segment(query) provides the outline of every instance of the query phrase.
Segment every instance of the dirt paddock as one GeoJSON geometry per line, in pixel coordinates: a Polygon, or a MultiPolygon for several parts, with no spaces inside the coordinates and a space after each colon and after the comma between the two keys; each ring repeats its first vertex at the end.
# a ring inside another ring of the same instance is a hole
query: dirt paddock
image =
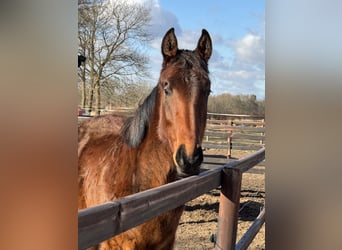
{"type": "MultiPolygon", "coordinates": [[[[177,231],[175,249],[181,250],[186,249],[200,250],[201,249],[214,249],[214,241],[216,236],[218,215],[220,190],[215,189],[187,203],[177,231]]],[[[243,174],[242,181],[240,204],[237,239],[237,242],[251,225],[265,204],[265,167],[262,163],[251,170],[243,174]]],[[[265,249],[265,223],[254,239],[248,249],[252,250],[257,249],[265,249]]],[[[251,151],[233,151],[232,156],[235,158],[241,158],[252,153],[251,151]]],[[[217,150],[209,150],[204,154],[220,155],[224,152],[217,150]]]]}

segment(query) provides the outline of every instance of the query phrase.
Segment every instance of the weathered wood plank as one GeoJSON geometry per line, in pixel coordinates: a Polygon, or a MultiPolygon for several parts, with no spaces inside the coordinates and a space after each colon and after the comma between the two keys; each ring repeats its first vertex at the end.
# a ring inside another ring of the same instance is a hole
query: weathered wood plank
{"type": "Polygon", "coordinates": [[[208,148],[223,149],[228,149],[228,143],[224,144],[218,144],[212,143],[202,142],[202,147],[204,148],[208,148]]]}
{"type": "Polygon", "coordinates": [[[232,126],[233,124],[239,126],[246,126],[246,125],[250,127],[263,127],[267,124],[266,123],[262,121],[252,120],[207,120],[207,124],[208,126],[210,125],[227,126],[232,126]]]}
{"type": "Polygon", "coordinates": [[[246,172],[247,171],[254,166],[265,159],[265,148],[262,148],[257,151],[244,158],[231,162],[224,164],[223,167],[234,168],[238,169],[242,172],[246,172]]]}
{"type": "Polygon", "coordinates": [[[79,211],[79,249],[84,249],[99,243],[104,240],[127,230],[166,212],[182,205],[188,201],[193,199],[200,195],[213,189],[220,185],[221,168],[211,170],[196,176],[194,176],[164,185],[160,187],[148,190],[119,199],[111,203],[107,203],[94,207],[85,209],[79,211]]]}
{"type": "Polygon", "coordinates": [[[265,122],[261,120],[233,120],[233,123],[236,124],[244,124],[248,125],[246,124],[250,125],[263,126],[265,125],[265,122]]]}
{"type": "Polygon", "coordinates": [[[218,131],[212,131],[209,130],[205,131],[205,132],[204,136],[215,137],[222,138],[226,138],[232,134],[228,132],[218,131]]]}
{"type": "Polygon", "coordinates": [[[116,230],[118,221],[116,219],[119,212],[119,208],[120,204],[116,202],[109,202],[104,204],[90,208],[85,209],[78,211],[78,235],[79,233],[78,242],[78,249],[85,249],[90,246],[92,246],[116,234],[116,230]]]}
{"type": "MultiPolygon", "coordinates": [[[[264,147],[264,144],[246,144],[232,143],[232,149],[235,150],[258,150],[263,147],[264,147]]],[[[203,148],[222,149],[228,149],[229,145],[228,143],[219,143],[205,142],[206,141],[202,142],[202,146],[203,148]]]]}
{"type": "Polygon", "coordinates": [[[228,114],[216,113],[208,112],[209,117],[210,116],[214,115],[215,116],[225,117],[238,118],[245,118],[243,119],[249,118],[260,119],[264,119],[264,116],[258,115],[251,115],[235,114],[228,114]]]}
{"type": "Polygon", "coordinates": [[[232,145],[232,149],[235,150],[258,150],[263,147],[265,146],[262,144],[247,144],[241,145],[243,144],[237,145],[233,143],[232,145]]]}
{"type": "Polygon", "coordinates": [[[260,229],[264,223],[265,221],[265,207],[264,207],[245,234],[242,237],[237,244],[235,249],[238,250],[246,250],[253,240],[258,232],[260,231],[260,229]]]}
{"type": "Polygon", "coordinates": [[[220,169],[209,172],[204,172],[202,175],[189,177],[189,178],[172,183],[164,185],[158,188],[147,191],[141,192],[139,194],[128,196],[118,201],[121,205],[122,210],[121,215],[121,231],[124,231],[130,228],[134,227],[159,215],[180,206],[204,193],[209,191],[214,188],[218,187],[220,184],[220,169]]]}
{"type": "Polygon", "coordinates": [[[254,135],[248,134],[234,133],[236,134],[232,134],[232,138],[235,139],[241,139],[256,140],[265,140],[265,136],[263,135],[254,135]]]}
{"type": "Polygon", "coordinates": [[[213,125],[207,124],[206,129],[208,130],[225,131],[244,131],[253,132],[264,133],[265,131],[265,127],[257,127],[239,126],[235,126],[217,125],[213,125]]]}
{"type": "Polygon", "coordinates": [[[79,249],[84,249],[99,243],[104,240],[140,224],[146,221],[182,205],[186,202],[191,200],[221,185],[221,175],[224,168],[234,168],[242,173],[263,160],[265,156],[265,149],[262,149],[257,152],[245,158],[227,163],[217,168],[202,173],[197,176],[193,176],[156,188],[148,190],[135,194],[107,203],[94,207],[81,210],[78,212],[79,249]]]}

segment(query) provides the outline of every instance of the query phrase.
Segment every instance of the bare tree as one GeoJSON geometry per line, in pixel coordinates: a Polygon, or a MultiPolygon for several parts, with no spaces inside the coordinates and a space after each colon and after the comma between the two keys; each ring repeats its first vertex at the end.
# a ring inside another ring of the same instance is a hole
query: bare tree
{"type": "Polygon", "coordinates": [[[111,106],[115,106],[136,108],[139,105],[141,101],[145,99],[152,90],[152,86],[145,82],[141,82],[133,83],[126,79],[120,80],[120,82],[114,82],[110,79],[102,82],[101,89],[101,97],[102,103],[111,106]]]}
{"type": "Polygon", "coordinates": [[[151,37],[146,30],[148,24],[150,20],[150,10],[142,5],[136,4],[130,4],[123,0],[110,1],[102,0],[79,0],[79,32],[78,36],[79,42],[79,53],[83,55],[87,58],[84,68],[79,70],[82,93],[82,97],[81,104],[89,106],[89,112],[91,111],[95,100],[95,110],[100,114],[101,100],[101,91],[103,82],[107,84],[106,88],[108,89],[108,83],[114,84],[120,83],[123,78],[145,76],[146,72],[147,59],[144,55],[140,53],[141,49],[151,37]]]}

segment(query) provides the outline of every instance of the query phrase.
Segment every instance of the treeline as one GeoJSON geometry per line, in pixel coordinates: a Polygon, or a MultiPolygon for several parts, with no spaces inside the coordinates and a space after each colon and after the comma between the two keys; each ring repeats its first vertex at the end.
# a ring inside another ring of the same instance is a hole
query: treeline
{"type": "Polygon", "coordinates": [[[217,113],[243,114],[252,115],[258,115],[265,116],[265,101],[263,100],[261,101],[257,100],[255,95],[232,95],[228,93],[224,93],[216,96],[209,96],[208,105],[208,112],[217,113]]]}

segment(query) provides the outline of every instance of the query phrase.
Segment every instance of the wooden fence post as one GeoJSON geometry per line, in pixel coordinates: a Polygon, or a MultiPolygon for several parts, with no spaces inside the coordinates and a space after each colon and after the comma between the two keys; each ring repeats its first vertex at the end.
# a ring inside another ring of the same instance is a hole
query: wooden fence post
{"type": "Polygon", "coordinates": [[[229,131],[228,134],[227,143],[228,147],[227,154],[227,159],[230,159],[231,158],[232,142],[232,131],[229,131]]]}
{"type": "MultiPolygon", "coordinates": [[[[227,144],[228,146],[227,155],[227,159],[230,159],[231,158],[232,144],[232,132],[234,132],[230,129],[229,128],[227,132],[228,132],[227,144]]],[[[233,120],[229,119],[228,120],[227,125],[228,127],[233,126],[233,120]]]]}
{"type": "Polygon", "coordinates": [[[240,197],[242,175],[241,171],[237,169],[225,168],[222,172],[221,188],[220,203],[219,207],[217,239],[215,245],[215,249],[220,250],[231,250],[235,249],[237,230],[238,216],[240,197]]]}
{"type": "MultiPolygon", "coordinates": [[[[261,122],[262,122],[262,126],[260,127],[264,127],[264,123],[265,119],[262,119],[261,122]]],[[[261,132],[260,135],[263,136],[266,134],[263,132],[261,132]]],[[[264,143],[263,140],[260,140],[260,144],[263,144],[264,143]]]]}

